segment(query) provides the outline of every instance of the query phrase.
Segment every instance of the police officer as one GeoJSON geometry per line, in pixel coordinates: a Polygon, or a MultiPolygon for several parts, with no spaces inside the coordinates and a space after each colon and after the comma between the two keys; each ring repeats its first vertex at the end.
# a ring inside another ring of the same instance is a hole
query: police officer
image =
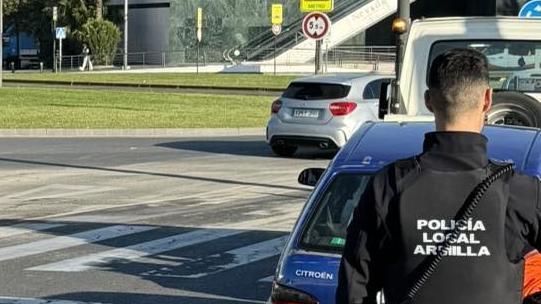
{"type": "Polygon", "coordinates": [[[372,179],[355,210],[347,232],[347,239],[340,267],[336,303],[376,303],[376,293],[382,289],[387,303],[444,304],[477,304],[488,303],[521,304],[523,257],[533,247],[539,249],[541,245],[541,197],[539,180],[518,174],[509,174],[493,183],[471,216],[460,230],[458,236],[445,251],[441,245],[458,224],[453,219],[471,192],[483,179],[502,166],[490,161],[487,156],[487,139],[480,133],[492,101],[487,58],[477,51],[466,49],[453,49],[435,58],[430,68],[425,102],[427,107],[435,116],[436,132],[426,133],[422,154],[388,165],[372,179]],[[426,272],[426,262],[440,251],[444,252],[444,256],[431,276],[412,299],[407,300],[406,296],[420,276],[426,272]]]}

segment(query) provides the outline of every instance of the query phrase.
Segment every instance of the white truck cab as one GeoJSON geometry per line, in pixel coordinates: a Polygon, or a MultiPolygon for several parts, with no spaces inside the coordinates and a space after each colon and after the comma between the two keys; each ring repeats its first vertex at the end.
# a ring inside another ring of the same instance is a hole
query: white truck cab
{"type": "Polygon", "coordinates": [[[541,19],[523,19],[512,17],[453,17],[449,18],[432,18],[413,21],[409,31],[398,84],[398,94],[400,94],[400,103],[394,103],[382,97],[380,101],[380,118],[393,121],[420,121],[433,120],[433,116],[424,105],[424,94],[427,89],[427,75],[432,60],[438,55],[452,48],[473,48],[485,54],[489,61],[491,85],[495,92],[493,106],[487,121],[494,124],[506,124],[541,127],[541,19]]]}

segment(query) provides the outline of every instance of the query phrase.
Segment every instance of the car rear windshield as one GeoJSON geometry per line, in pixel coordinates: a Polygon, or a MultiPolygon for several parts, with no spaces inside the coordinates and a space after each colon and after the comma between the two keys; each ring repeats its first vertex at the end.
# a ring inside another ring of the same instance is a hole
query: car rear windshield
{"type": "Polygon", "coordinates": [[[345,85],[338,84],[320,83],[316,83],[292,82],[283,94],[283,97],[288,98],[307,100],[314,100],[335,99],[347,97],[351,88],[352,87],[345,85]]]}
{"type": "Polygon", "coordinates": [[[431,49],[429,62],[431,64],[435,57],[450,49],[457,48],[471,48],[479,51],[487,56],[489,63],[489,73],[491,85],[494,89],[525,92],[541,92],[541,42],[537,41],[505,40],[457,40],[455,41],[439,41],[433,44],[431,49]]]}
{"type": "Polygon", "coordinates": [[[341,253],[345,243],[346,233],[347,226],[351,220],[353,212],[361,197],[371,176],[357,173],[343,173],[337,175],[331,183],[323,192],[319,197],[316,209],[309,220],[301,238],[301,245],[304,249],[332,253],[341,253]]]}

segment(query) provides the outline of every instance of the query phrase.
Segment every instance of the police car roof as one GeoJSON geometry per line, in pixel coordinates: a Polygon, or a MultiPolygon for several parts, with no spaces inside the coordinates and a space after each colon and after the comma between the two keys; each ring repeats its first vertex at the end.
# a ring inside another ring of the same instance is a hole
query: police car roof
{"type": "MultiPolygon", "coordinates": [[[[434,131],[434,124],[430,122],[411,122],[407,123],[389,122],[368,122],[361,127],[335,157],[332,166],[336,168],[341,167],[355,167],[370,171],[377,171],[387,164],[396,160],[413,156],[422,152],[422,145],[425,133],[434,131]]],[[[541,129],[505,126],[486,126],[482,132],[489,140],[488,150],[490,159],[515,162],[517,170],[529,175],[541,177],[541,129]]]]}

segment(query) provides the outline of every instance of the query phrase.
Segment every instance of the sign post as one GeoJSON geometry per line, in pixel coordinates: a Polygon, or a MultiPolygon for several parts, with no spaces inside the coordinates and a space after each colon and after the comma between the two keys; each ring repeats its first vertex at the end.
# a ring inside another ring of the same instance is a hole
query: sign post
{"type": "MultiPolygon", "coordinates": [[[[56,38],[54,38],[53,41],[53,70],[56,74],[57,70],[57,66],[56,47],[56,38]]],[[[54,6],[56,7],[53,7],[53,14],[52,18],[53,22],[53,28],[56,32],[56,25],[58,18],[58,7],[54,6]]]]}
{"type": "Polygon", "coordinates": [[[128,0],[124,0],[124,46],[123,63],[123,67],[124,71],[129,69],[128,64],[128,8],[129,10],[128,0]]]}
{"type": "Polygon", "coordinates": [[[319,74],[321,70],[321,59],[322,55],[321,48],[321,41],[328,33],[331,27],[331,22],[329,18],[326,14],[318,12],[312,12],[304,17],[302,24],[302,30],[306,38],[316,40],[315,61],[315,74],[319,74]]]}
{"type": "Polygon", "coordinates": [[[3,31],[3,0],[0,0],[0,54],[2,54],[2,59],[0,63],[0,89],[3,85],[2,79],[3,75],[3,46],[4,42],[3,31]]]}
{"type": "Polygon", "coordinates": [[[317,12],[329,12],[333,11],[334,7],[334,0],[300,0],[300,11],[304,13],[317,12]]]}
{"type": "Polygon", "coordinates": [[[197,55],[196,64],[196,72],[198,75],[199,71],[199,66],[200,48],[200,44],[202,40],[202,35],[203,15],[203,11],[201,7],[200,6],[197,10],[197,52],[196,57],[197,55]]]}
{"type": "Polygon", "coordinates": [[[281,4],[274,4],[272,5],[271,14],[271,18],[272,28],[271,28],[274,35],[274,75],[276,75],[276,66],[277,48],[276,44],[277,36],[281,33],[283,20],[283,5],[281,4]]]}
{"type": "Polygon", "coordinates": [[[56,39],[60,40],[59,41],[59,60],[58,71],[62,72],[62,42],[66,37],[66,28],[64,27],[58,27],[54,30],[56,30],[56,39]]]}

